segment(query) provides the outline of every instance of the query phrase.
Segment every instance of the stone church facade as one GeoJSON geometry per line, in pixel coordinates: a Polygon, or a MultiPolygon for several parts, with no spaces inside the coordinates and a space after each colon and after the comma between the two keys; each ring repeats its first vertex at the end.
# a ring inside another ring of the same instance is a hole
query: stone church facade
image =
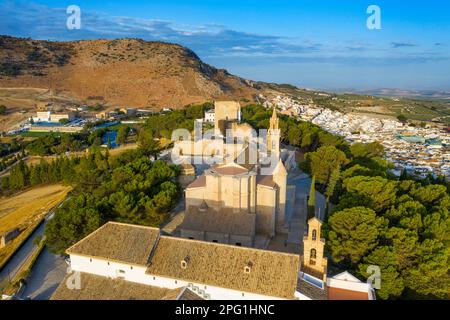
{"type": "MultiPolygon", "coordinates": [[[[246,141],[237,156],[229,159],[222,164],[212,166],[185,189],[186,200],[186,211],[184,221],[180,226],[181,236],[185,238],[231,244],[242,246],[253,247],[256,234],[260,234],[270,238],[274,236],[277,231],[284,229],[285,219],[287,179],[287,172],[280,156],[280,133],[277,116],[274,109],[267,136],[268,148],[266,156],[257,152],[258,161],[265,157],[276,161],[269,173],[262,174],[263,164],[259,161],[255,162],[248,161],[253,141],[246,141]]],[[[236,115],[231,120],[236,127],[236,121],[240,119],[240,110],[234,104],[231,113],[227,118],[236,115]]],[[[216,116],[216,120],[224,121],[223,116],[226,112],[222,111],[216,116]]],[[[228,126],[225,118],[225,123],[221,122],[222,126],[228,126]]],[[[220,128],[215,128],[220,132],[220,128]]]]}

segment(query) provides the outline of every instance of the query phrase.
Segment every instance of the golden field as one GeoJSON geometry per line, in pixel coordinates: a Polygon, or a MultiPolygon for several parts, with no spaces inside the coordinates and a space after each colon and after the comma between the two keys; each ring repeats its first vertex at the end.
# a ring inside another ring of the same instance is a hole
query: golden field
{"type": "Polygon", "coordinates": [[[51,184],[32,188],[12,196],[0,199],[0,235],[15,228],[19,228],[23,230],[21,234],[4,248],[0,249],[0,269],[9,258],[40,222],[44,218],[46,213],[49,211],[64,199],[72,188],[69,186],[65,186],[58,184],[51,184]]]}

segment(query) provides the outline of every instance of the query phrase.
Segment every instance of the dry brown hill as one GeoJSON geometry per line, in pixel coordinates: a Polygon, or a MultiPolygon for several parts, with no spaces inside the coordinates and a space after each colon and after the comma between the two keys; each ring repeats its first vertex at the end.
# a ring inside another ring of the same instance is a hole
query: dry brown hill
{"type": "Polygon", "coordinates": [[[168,106],[177,108],[192,103],[197,103],[217,99],[246,99],[251,101],[258,91],[256,83],[231,75],[225,70],[215,68],[202,62],[194,52],[180,45],[158,42],[150,42],[137,39],[93,40],[70,42],[55,42],[0,36],[0,87],[17,87],[51,89],[59,95],[65,95],[83,103],[92,104],[98,102],[119,105],[160,108],[168,106]]]}

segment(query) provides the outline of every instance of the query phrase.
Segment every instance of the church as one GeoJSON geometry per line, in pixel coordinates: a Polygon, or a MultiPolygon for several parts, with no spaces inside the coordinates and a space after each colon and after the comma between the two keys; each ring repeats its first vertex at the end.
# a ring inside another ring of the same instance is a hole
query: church
{"type": "MultiPolygon", "coordinates": [[[[257,142],[251,135],[237,134],[231,144],[225,141],[223,154],[225,154],[223,163],[216,164],[208,168],[188,186],[185,191],[186,210],[184,222],[179,226],[181,237],[185,238],[250,247],[254,247],[256,234],[271,238],[278,232],[284,232],[286,228],[285,221],[286,209],[287,172],[280,155],[280,133],[278,117],[274,108],[270,122],[270,126],[267,132],[266,147],[258,150],[257,142]],[[226,150],[231,150],[236,144],[238,149],[235,153],[226,156],[226,150]]],[[[216,135],[223,135],[226,128],[233,135],[244,127],[239,122],[241,118],[239,104],[221,103],[215,103],[215,126],[214,131],[216,135]]]]}

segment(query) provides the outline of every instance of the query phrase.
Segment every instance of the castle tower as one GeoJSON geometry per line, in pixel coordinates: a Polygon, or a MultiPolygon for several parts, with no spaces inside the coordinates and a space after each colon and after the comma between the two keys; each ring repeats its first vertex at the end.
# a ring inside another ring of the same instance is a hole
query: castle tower
{"type": "Polygon", "coordinates": [[[214,101],[215,110],[215,122],[214,131],[215,135],[219,136],[221,135],[226,136],[226,130],[231,122],[241,122],[241,107],[239,102],[233,101],[214,101]]]}
{"type": "Polygon", "coordinates": [[[279,189],[278,210],[276,220],[276,228],[278,231],[282,231],[284,227],[285,221],[286,201],[287,179],[287,172],[283,163],[280,158],[272,174],[273,176],[273,181],[278,185],[279,189]]]}
{"type": "Polygon", "coordinates": [[[321,230],[322,222],[315,217],[308,220],[308,234],[304,237],[303,241],[304,247],[303,264],[306,271],[310,270],[315,271],[322,274],[325,279],[327,270],[327,258],[323,258],[324,252],[325,240],[321,236],[321,230]]]}
{"type": "Polygon", "coordinates": [[[278,157],[280,153],[280,137],[281,135],[279,127],[279,120],[276,113],[276,109],[274,107],[273,109],[273,113],[270,122],[269,128],[267,134],[267,148],[268,154],[276,154],[278,157]]]}

